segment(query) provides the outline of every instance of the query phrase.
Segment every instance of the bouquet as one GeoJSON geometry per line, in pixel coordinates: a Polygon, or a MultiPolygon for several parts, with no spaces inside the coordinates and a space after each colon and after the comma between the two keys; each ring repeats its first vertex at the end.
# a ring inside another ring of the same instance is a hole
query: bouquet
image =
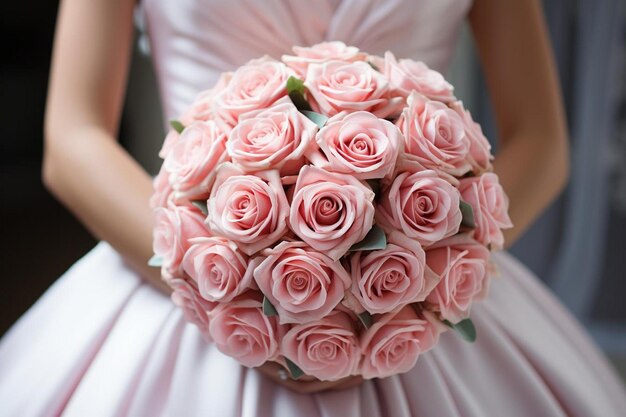
{"type": "Polygon", "coordinates": [[[160,155],[165,161],[154,181],[155,192],[150,203],[155,210],[154,254],[150,264],[161,268],[163,280],[173,289],[172,300],[209,341],[247,367],[257,367],[270,360],[280,363],[296,378],[304,374],[324,380],[337,380],[354,374],[369,379],[410,371],[421,354],[436,346],[441,333],[451,328],[472,342],[477,332],[469,317],[472,304],[486,296],[492,271],[489,252],[503,247],[502,229],[511,227],[507,199],[492,168],[490,145],[443,75],[412,59],[396,59],[390,51],[380,58],[337,41],[307,47],[296,47],[280,60],[264,57],[250,61],[233,72],[223,73],[214,88],[203,92],[179,119],[172,122],[160,155]]]}

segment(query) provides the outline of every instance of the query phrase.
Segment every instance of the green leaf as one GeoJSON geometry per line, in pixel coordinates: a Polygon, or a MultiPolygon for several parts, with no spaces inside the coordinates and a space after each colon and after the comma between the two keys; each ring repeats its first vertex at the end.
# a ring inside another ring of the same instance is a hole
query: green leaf
{"type": "Polygon", "coordinates": [[[316,124],[320,129],[324,126],[328,119],[328,117],[322,114],[312,111],[306,110],[302,110],[301,113],[302,113],[308,118],[316,124]]]}
{"type": "Polygon", "coordinates": [[[373,318],[372,316],[369,312],[365,311],[365,312],[358,314],[358,317],[361,322],[365,328],[369,328],[372,326],[373,322],[373,318]]]}
{"type": "Polygon", "coordinates": [[[467,318],[455,324],[452,323],[447,320],[444,320],[443,323],[449,327],[454,330],[465,340],[469,342],[473,342],[477,339],[477,334],[475,326],[470,318],[467,318]]]}
{"type": "Polygon", "coordinates": [[[270,301],[269,301],[267,297],[264,297],[263,302],[263,312],[266,316],[270,317],[279,315],[277,311],[270,301]]]}
{"type": "Polygon", "coordinates": [[[170,122],[170,126],[180,134],[184,129],[185,127],[180,121],[176,120],[171,120],[170,122]]]}
{"type": "Polygon", "coordinates": [[[305,89],[303,81],[295,77],[291,76],[287,79],[286,88],[289,96],[291,100],[298,110],[303,111],[312,111],[312,108],[306,100],[304,95],[305,89]]]}
{"type": "Polygon", "coordinates": [[[163,263],[163,258],[162,256],[154,255],[147,261],[148,266],[153,267],[161,267],[163,263]]]}
{"type": "Polygon", "coordinates": [[[302,111],[307,110],[311,111],[312,109],[309,104],[306,100],[303,95],[296,92],[292,92],[294,93],[289,93],[289,96],[291,100],[298,110],[302,111]]]}
{"type": "Polygon", "coordinates": [[[286,86],[288,93],[295,92],[297,92],[304,95],[305,89],[303,80],[297,78],[293,76],[290,76],[287,81],[287,85],[286,86]]]}
{"type": "Polygon", "coordinates": [[[194,207],[198,208],[205,216],[208,215],[207,201],[205,200],[192,200],[191,203],[194,207]]]}
{"type": "Polygon", "coordinates": [[[285,356],[285,361],[292,378],[296,380],[305,374],[304,373],[294,362],[293,362],[287,358],[285,356]]]}
{"type": "Polygon", "coordinates": [[[385,233],[382,228],[377,225],[373,225],[373,226],[363,240],[355,244],[351,247],[349,251],[355,251],[374,250],[383,249],[387,246],[387,242],[385,233]]]}
{"type": "Polygon", "coordinates": [[[462,217],[461,225],[468,228],[474,229],[476,226],[474,218],[474,214],[472,206],[468,203],[460,199],[460,209],[462,217]]]}

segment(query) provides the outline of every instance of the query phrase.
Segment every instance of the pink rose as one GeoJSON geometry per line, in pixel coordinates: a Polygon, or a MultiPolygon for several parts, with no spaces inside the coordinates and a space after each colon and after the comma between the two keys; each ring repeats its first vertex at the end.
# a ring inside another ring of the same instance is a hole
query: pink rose
{"type": "Polygon", "coordinates": [[[234,162],[247,172],[252,172],[271,169],[279,169],[282,175],[296,174],[305,162],[303,155],[314,144],[313,140],[318,129],[316,124],[299,112],[288,97],[279,100],[267,109],[247,113],[241,116],[237,125],[232,131],[227,142],[228,153],[234,162]]]}
{"type": "Polygon", "coordinates": [[[312,166],[304,166],[300,172],[294,190],[289,219],[289,225],[294,233],[316,250],[323,252],[335,260],[340,258],[353,244],[362,240],[372,227],[374,214],[374,192],[369,188],[351,175],[331,173],[312,166]]]}
{"type": "MultiPolygon", "coordinates": [[[[183,126],[188,126],[198,121],[218,120],[215,115],[214,103],[215,97],[225,89],[232,77],[232,72],[226,72],[221,74],[215,86],[208,90],[201,92],[196,98],[193,103],[178,120],[183,126]]],[[[165,139],[163,146],[159,153],[159,157],[165,159],[170,150],[179,139],[180,135],[176,130],[170,129],[165,139]]],[[[223,131],[229,131],[230,127],[221,124],[219,128],[228,127],[223,131]]]]}
{"type": "Polygon", "coordinates": [[[282,61],[290,67],[295,70],[298,75],[302,77],[306,75],[309,64],[318,64],[332,60],[347,62],[363,61],[367,55],[359,51],[359,49],[353,46],[348,46],[344,43],[339,41],[332,41],[330,42],[324,42],[308,47],[294,46],[292,49],[296,56],[286,55],[282,55],[282,61]]]}
{"type": "Polygon", "coordinates": [[[310,153],[309,158],[316,166],[340,173],[350,174],[359,179],[369,179],[380,178],[390,175],[393,171],[399,152],[404,140],[398,128],[388,121],[377,117],[368,112],[359,111],[345,115],[338,115],[331,119],[317,134],[316,140],[324,156],[317,151],[310,153]]]}
{"type": "Polygon", "coordinates": [[[174,145],[180,140],[180,135],[177,131],[172,128],[168,131],[158,155],[161,159],[165,159],[170,152],[174,145]]]}
{"type": "Polygon", "coordinates": [[[414,91],[430,99],[445,102],[449,102],[455,99],[453,92],[453,86],[438,72],[429,68],[424,62],[407,59],[402,59],[397,61],[395,57],[391,52],[387,51],[384,57],[384,74],[389,80],[390,87],[406,98],[414,91]]]}
{"type": "Polygon", "coordinates": [[[437,101],[432,101],[417,93],[411,93],[408,99],[408,105],[403,111],[397,123],[406,140],[405,153],[427,168],[440,170],[456,176],[461,176],[468,172],[471,168],[467,158],[470,147],[469,141],[465,133],[463,121],[459,114],[442,103],[437,101]]]}
{"type": "Polygon", "coordinates": [[[322,64],[311,64],[308,69],[304,84],[308,89],[311,105],[315,111],[322,113],[328,116],[333,116],[343,111],[353,112],[358,111],[368,111],[379,117],[384,118],[399,112],[404,104],[402,98],[388,98],[389,90],[386,78],[365,62],[360,61],[351,63],[347,63],[340,61],[329,61],[322,64]]]}
{"type": "Polygon", "coordinates": [[[216,120],[216,114],[215,101],[216,97],[224,91],[229,84],[233,74],[232,72],[223,72],[220,76],[217,82],[213,88],[200,92],[192,104],[182,116],[181,115],[180,122],[184,125],[188,125],[196,121],[201,121],[216,120]]]}
{"type": "Polygon", "coordinates": [[[362,306],[370,312],[375,314],[391,312],[407,304],[423,301],[438,282],[438,277],[426,268],[425,256],[424,251],[418,242],[409,238],[400,232],[395,231],[389,234],[386,249],[364,252],[355,252],[350,259],[351,273],[353,278],[351,290],[362,306]]]}
{"type": "Polygon", "coordinates": [[[335,310],[319,320],[306,324],[294,325],[284,336],[281,343],[281,353],[290,360],[299,366],[306,375],[312,376],[324,381],[334,381],[357,373],[361,357],[359,342],[356,332],[354,319],[346,312],[335,310]]]}
{"type": "Polygon", "coordinates": [[[428,266],[441,277],[439,283],[427,298],[427,303],[440,313],[443,318],[451,322],[456,323],[468,317],[472,303],[477,300],[484,298],[488,289],[488,273],[489,251],[482,245],[472,239],[467,235],[461,234],[437,243],[426,251],[426,261],[428,266]]]}
{"type": "Polygon", "coordinates": [[[234,241],[245,254],[251,255],[262,249],[271,245],[281,238],[287,230],[287,219],[289,212],[289,207],[278,172],[274,170],[259,172],[254,175],[246,175],[234,165],[227,163],[220,167],[207,205],[208,211],[207,222],[213,233],[234,241]]]}
{"type": "Polygon", "coordinates": [[[158,207],[167,207],[169,203],[173,200],[173,190],[169,182],[169,174],[162,165],[160,169],[158,174],[153,178],[153,187],[154,191],[149,201],[150,208],[154,209],[158,207]]]}
{"type": "Polygon", "coordinates": [[[474,230],[473,237],[484,245],[488,245],[493,249],[502,249],[504,244],[504,237],[501,229],[506,229],[514,227],[508,214],[509,201],[502,187],[499,183],[498,177],[495,173],[487,172],[478,177],[471,177],[460,180],[460,185],[459,189],[462,199],[472,206],[474,215],[474,220],[476,227],[474,230]]]}
{"type": "Polygon", "coordinates": [[[228,302],[251,287],[252,281],[251,271],[247,271],[248,261],[247,257],[239,251],[234,242],[220,237],[204,237],[189,240],[192,244],[185,254],[182,263],[184,271],[197,283],[199,291],[202,297],[210,301],[228,302]]]}
{"type": "Polygon", "coordinates": [[[211,313],[210,320],[210,334],[218,349],[225,354],[236,359],[244,365],[250,367],[257,367],[270,360],[278,359],[278,342],[284,333],[284,329],[276,322],[275,318],[264,315],[262,308],[262,302],[259,294],[252,292],[248,292],[227,303],[218,303],[211,313]]]}
{"type": "Polygon", "coordinates": [[[361,368],[361,373],[364,379],[382,378],[411,370],[415,365],[420,354],[424,353],[437,344],[439,336],[447,328],[428,312],[424,311],[419,316],[411,306],[406,306],[398,312],[385,314],[379,317],[374,324],[361,335],[361,349],[364,356],[361,368]]]}
{"type": "Polygon", "coordinates": [[[203,337],[209,342],[211,341],[209,330],[209,326],[210,322],[209,317],[210,312],[212,311],[216,304],[203,299],[196,288],[190,283],[183,279],[175,278],[168,283],[173,291],[171,295],[172,302],[181,309],[186,320],[196,325],[199,329],[203,337]]]}
{"type": "Polygon", "coordinates": [[[490,169],[493,156],[491,153],[491,146],[487,139],[483,134],[481,126],[473,120],[470,112],[464,108],[462,101],[455,101],[449,105],[454,110],[460,115],[463,121],[466,135],[469,141],[469,151],[467,158],[472,169],[476,174],[490,169]]]}
{"type": "Polygon", "coordinates": [[[205,226],[203,216],[195,210],[187,206],[180,206],[171,204],[166,208],[159,208],[155,209],[155,224],[153,232],[153,250],[156,256],[162,257],[162,273],[165,279],[182,276],[182,269],[181,265],[183,257],[190,245],[189,239],[197,237],[208,236],[209,232],[205,226]]]}
{"type": "Polygon", "coordinates": [[[390,185],[383,185],[381,198],[376,211],[376,220],[384,229],[389,230],[393,229],[401,231],[409,237],[418,240],[423,246],[427,246],[458,232],[462,218],[460,210],[460,198],[459,191],[448,182],[438,176],[436,172],[431,170],[412,173],[408,171],[399,173],[390,185]]]}
{"type": "Polygon", "coordinates": [[[312,249],[302,242],[291,242],[283,241],[274,248],[263,251],[263,257],[257,257],[250,261],[249,269],[253,270],[254,278],[260,290],[274,306],[279,315],[281,323],[302,323],[320,319],[328,314],[332,309],[338,305],[351,282],[350,277],[339,262],[333,260],[327,256],[312,249]]]}
{"type": "Polygon", "coordinates": [[[169,181],[177,199],[183,197],[190,198],[207,196],[215,176],[215,167],[226,159],[226,134],[219,129],[214,121],[207,122],[195,122],[184,129],[179,139],[173,146],[164,161],[164,168],[169,174],[169,181]]]}
{"type": "Polygon", "coordinates": [[[434,169],[427,168],[409,156],[408,158],[406,154],[401,153],[398,158],[394,171],[391,176],[386,177],[381,180],[381,186],[389,186],[396,176],[403,172],[408,172],[412,173],[430,170],[435,172],[438,177],[446,181],[456,188],[459,186],[459,179],[452,175],[443,171],[434,169]]]}
{"type": "Polygon", "coordinates": [[[226,124],[232,127],[236,125],[240,115],[250,111],[267,108],[280,98],[287,95],[286,84],[288,77],[295,74],[282,63],[268,57],[264,57],[259,59],[253,60],[240,67],[234,72],[230,81],[223,91],[216,96],[214,102],[214,107],[219,118],[226,124]]]}

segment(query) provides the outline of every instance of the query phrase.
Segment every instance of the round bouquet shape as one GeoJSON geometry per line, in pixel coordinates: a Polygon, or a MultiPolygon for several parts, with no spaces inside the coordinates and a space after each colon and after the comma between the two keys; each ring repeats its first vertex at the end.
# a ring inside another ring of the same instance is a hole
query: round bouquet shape
{"type": "Polygon", "coordinates": [[[436,347],[440,333],[452,329],[471,342],[478,333],[470,318],[472,304],[487,296],[493,269],[489,253],[504,246],[503,230],[512,227],[508,212],[508,200],[493,170],[490,144],[443,76],[422,62],[397,58],[390,52],[378,57],[339,42],[327,42],[308,47],[293,47],[293,54],[278,58],[262,57],[222,75],[212,89],[202,92],[178,120],[173,120],[159,156],[165,160],[155,180],[151,205],[155,211],[154,252],[149,264],[161,268],[163,280],[173,289],[172,300],[211,343],[246,366],[255,367],[272,360],[283,365],[294,379],[306,374],[329,382],[357,374],[368,380],[410,371],[421,354],[436,347]]]}

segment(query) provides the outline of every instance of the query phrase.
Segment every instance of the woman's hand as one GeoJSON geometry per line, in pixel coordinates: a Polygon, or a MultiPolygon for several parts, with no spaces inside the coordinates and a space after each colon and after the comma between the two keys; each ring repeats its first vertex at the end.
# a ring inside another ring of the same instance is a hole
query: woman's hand
{"type": "Polygon", "coordinates": [[[275,362],[266,362],[265,364],[255,369],[257,370],[276,383],[284,386],[296,392],[303,394],[315,393],[330,390],[341,390],[351,388],[360,385],[364,380],[359,376],[350,376],[337,381],[328,382],[319,380],[309,376],[304,376],[296,380],[292,379],[283,366],[275,362]]]}

